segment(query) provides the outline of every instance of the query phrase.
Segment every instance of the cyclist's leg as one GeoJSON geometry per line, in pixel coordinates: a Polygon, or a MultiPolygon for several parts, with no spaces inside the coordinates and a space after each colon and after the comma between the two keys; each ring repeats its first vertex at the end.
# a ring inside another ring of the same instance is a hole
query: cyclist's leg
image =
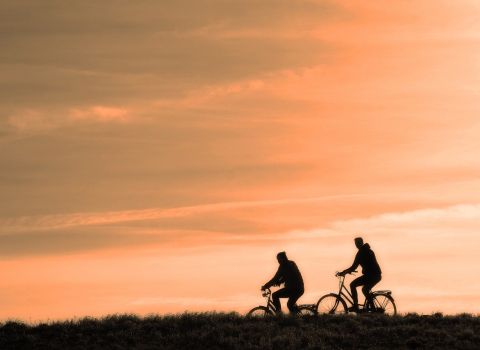
{"type": "Polygon", "coordinates": [[[362,291],[366,299],[369,299],[370,297],[370,292],[373,287],[380,282],[382,278],[381,274],[379,275],[368,276],[363,276],[367,278],[366,279],[365,283],[362,289],[362,291]]]}
{"type": "Polygon", "coordinates": [[[365,275],[364,275],[357,278],[351,282],[350,287],[352,296],[353,304],[353,309],[358,309],[358,294],[356,288],[365,284],[365,283],[369,281],[367,280],[365,275]]]}
{"type": "Polygon", "coordinates": [[[287,303],[287,306],[290,312],[295,312],[296,310],[296,306],[295,308],[296,303],[300,297],[304,294],[304,289],[291,289],[290,295],[289,299],[287,303]]]}
{"type": "Polygon", "coordinates": [[[278,290],[272,294],[272,301],[277,311],[280,312],[282,311],[281,308],[280,298],[286,298],[290,297],[290,293],[287,289],[283,288],[278,290]]]}

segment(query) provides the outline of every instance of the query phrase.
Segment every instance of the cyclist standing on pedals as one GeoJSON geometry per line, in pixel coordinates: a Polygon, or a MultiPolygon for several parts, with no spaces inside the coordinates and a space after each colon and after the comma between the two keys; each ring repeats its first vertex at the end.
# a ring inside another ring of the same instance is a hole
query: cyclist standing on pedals
{"type": "Polygon", "coordinates": [[[272,294],[272,300],[277,311],[281,312],[281,304],[279,298],[289,298],[287,305],[288,308],[291,313],[295,312],[297,300],[304,294],[304,284],[302,276],[295,262],[288,259],[285,252],[281,252],[277,254],[277,259],[280,266],[279,267],[277,272],[273,278],[263,286],[261,288],[262,291],[275,285],[285,284],[285,288],[280,289],[272,294]]]}
{"type": "Polygon", "coordinates": [[[358,296],[356,288],[363,285],[362,292],[368,300],[370,290],[382,279],[381,270],[374,253],[370,248],[369,243],[363,244],[363,238],[359,237],[354,239],[358,251],[351,267],[341,272],[340,275],[344,275],[353,272],[360,265],[362,268],[363,275],[352,281],[350,285],[353,302],[353,306],[348,310],[354,312],[358,312],[359,309],[358,304],[358,296]]]}

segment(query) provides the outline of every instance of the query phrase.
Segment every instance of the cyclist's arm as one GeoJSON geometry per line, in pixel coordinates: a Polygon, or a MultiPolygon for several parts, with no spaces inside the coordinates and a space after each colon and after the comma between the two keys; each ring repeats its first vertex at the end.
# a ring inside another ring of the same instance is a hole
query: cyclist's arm
{"type": "Polygon", "coordinates": [[[277,272],[274,277],[263,286],[263,288],[268,288],[274,285],[280,285],[283,273],[281,266],[280,266],[277,271],[277,272]]]}
{"type": "Polygon", "coordinates": [[[343,271],[342,270],[342,274],[350,273],[356,270],[360,263],[360,252],[358,252],[355,257],[354,261],[351,267],[348,268],[343,271]]]}

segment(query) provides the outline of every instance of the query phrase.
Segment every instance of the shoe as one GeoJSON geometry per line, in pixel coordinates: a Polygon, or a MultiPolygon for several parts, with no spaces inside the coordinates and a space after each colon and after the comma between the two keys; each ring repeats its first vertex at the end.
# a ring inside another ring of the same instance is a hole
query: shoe
{"type": "Polygon", "coordinates": [[[359,308],[354,306],[350,307],[348,309],[349,312],[353,312],[357,313],[359,312],[359,308]]]}

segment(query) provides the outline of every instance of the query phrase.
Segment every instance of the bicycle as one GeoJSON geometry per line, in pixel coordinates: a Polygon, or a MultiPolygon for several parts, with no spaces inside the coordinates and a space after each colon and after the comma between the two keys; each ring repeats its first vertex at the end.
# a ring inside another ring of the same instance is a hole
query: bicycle
{"type": "MultiPolygon", "coordinates": [[[[345,276],[336,271],[335,275],[339,280],[339,290],[338,294],[332,293],[322,296],[317,303],[315,309],[317,314],[348,314],[347,302],[353,307],[353,298],[350,291],[344,286],[345,276]]],[[[392,315],[396,315],[397,311],[395,303],[390,290],[381,290],[379,291],[370,291],[369,296],[365,301],[363,305],[359,305],[358,313],[374,313],[392,315]]]]}
{"type": "MultiPolygon", "coordinates": [[[[277,310],[271,298],[271,292],[270,288],[266,288],[261,295],[266,298],[267,302],[267,306],[258,306],[254,308],[247,313],[247,316],[259,316],[261,317],[271,315],[277,315],[282,313],[277,310]]],[[[296,305],[296,310],[293,314],[300,315],[316,315],[314,310],[315,304],[311,305],[306,304],[304,305],[296,305]]]]}

